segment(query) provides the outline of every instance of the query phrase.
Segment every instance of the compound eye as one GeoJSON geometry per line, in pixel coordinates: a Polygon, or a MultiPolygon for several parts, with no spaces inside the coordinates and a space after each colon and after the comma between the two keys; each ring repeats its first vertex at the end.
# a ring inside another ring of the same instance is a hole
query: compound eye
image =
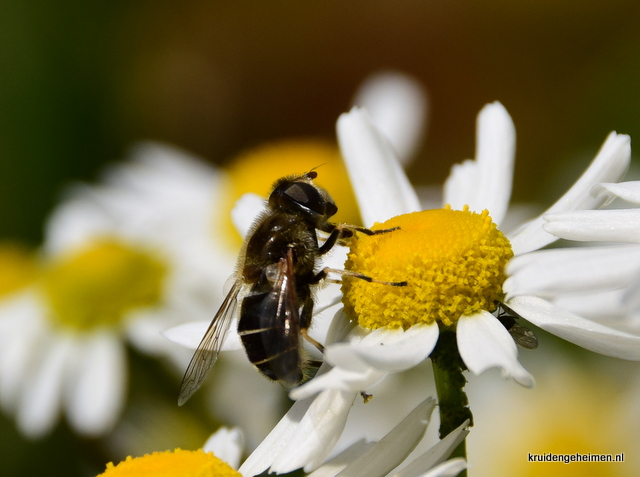
{"type": "Polygon", "coordinates": [[[303,182],[297,182],[290,185],[286,190],[285,195],[290,198],[294,202],[305,208],[322,215],[325,214],[326,205],[327,205],[324,199],[319,193],[316,187],[303,182]]]}
{"type": "Polygon", "coordinates": [[[325,213],[327,217],[331,217],[335,215],[336,214],[338,210],[337,206],[333,203],[329,201],[326,205],[325,209],[325,213]]]}

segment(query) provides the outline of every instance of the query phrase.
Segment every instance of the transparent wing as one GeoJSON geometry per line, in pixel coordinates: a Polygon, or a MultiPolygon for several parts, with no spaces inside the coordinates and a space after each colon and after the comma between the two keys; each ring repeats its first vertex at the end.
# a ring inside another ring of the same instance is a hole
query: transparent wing
{"type": "Polygon", "coordinates": [[[531,350],[538,348],[538,341],[535,333],[531,330],[523,326],[516,323],[511,327],[508,331],[513,338],[516,343],[523,348],[531,350]]]}
{"type": "Polygon", "coordinates": [[[281,259],[277,266],[277,272],[273,289],[264,300],[262,304],[262,311],[260,315],[260,328],[264,330],[272,330],[276,333],[267,333],[263,334],[265,348],[270,355],[276,355],[288,350],[298,350],[298,341],[300,328],[299,305],[296,290],[292,251],[290,249],[285,258],[281,259]]]}
{"type": "Polygon", "coordinates": [[[186,370],[182,382],[178,402],[179,406],[183,405],[199,388],[204,380],[207,374],[214,364],[216,360],[237,307],[237,297],[243,285],[242,280],[236,280],[233,285],[205,333],[186,370]]]}

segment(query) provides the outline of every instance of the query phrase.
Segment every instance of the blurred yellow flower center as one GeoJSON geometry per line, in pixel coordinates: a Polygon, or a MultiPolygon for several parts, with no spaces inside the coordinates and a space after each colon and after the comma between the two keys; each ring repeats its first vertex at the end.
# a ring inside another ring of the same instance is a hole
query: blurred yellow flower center
{"type": "Polygon", "coordinates": [[[202,450],[192,451],[177,449],[173,451],[158,452],[135,458],[130,457],[116,465],[112,463],[107,464],[106,470],[97,477],[241,477],[241,475],[224,462],[210,453],[206,453],[202,450]]]}
{"type": "Polygon", "coordinates": [[[227,235],[233,237],[237,246],[242,240],[232,223],[230,213],[238,199],[243,195],[251,192],[266,198],[271,191],[273,183],[281,177],[296,174],[301,174],[317,168],[318,176],[317,183],[328,191],[335,201],[339,209],[334,221],[350,223],[360,223],[358,208],[342,158],[336,145],[326,141],[306,139],[308,140],[285,140],[266,144],[249,150],[236,157],[228,166],[229,179],[227,183],[226,202],[221,208],[224,212],[222,216],[225,221],[225,229],[230,231],[227,235]]]}
{"type": "Polygon", "coordinates": [[[166,264],[149,252],[111,239],[105,239],[61,258],[45,270],[42,282],[46,297],[53,311],[52,320],[59,325],[84,330],[105,326],[118,326],[126,313],[136,308],[159,304],[163,291],[164,280],[167,272],[166,264]]]}
{"type": "Polygon", "coordinates": [[[31,283],[35,278],[37,269],[34,254],[22,246],[14,243],[5,242],[0,244],[0,296],[9,294],[31,283]]]}
{"type": "Polygon", "coordinates": [[[446,208],[423,211],[395,217],[382,224],[376,224],[372,229],[400,228],[392,232],[371,236],[360,234],[354,239],[345,268],[379,280],[408,282],[407,286],[397,287],[346,277],[343,281],[344,302],[347,313],[357,318],[360,325],[367,328],[376,328],[384,326],[407,328],[415,324],[439,321],[448,326],[456,322],[461,315],[470,315],[482,310],[495,311],[497,300],[502,298],[502,284],[505,278],[505,265],[513,255],[509,241],[497,228],[485,209],[481,214],[470,212],[466,206],[461,212],[446,208]]]}

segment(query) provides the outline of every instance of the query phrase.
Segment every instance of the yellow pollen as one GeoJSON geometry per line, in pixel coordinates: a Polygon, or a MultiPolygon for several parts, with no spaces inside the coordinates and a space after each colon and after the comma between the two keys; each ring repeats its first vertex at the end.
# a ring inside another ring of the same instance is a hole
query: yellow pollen
{"type": "Polygon", "coordinates": [[[37,266],[34,254],[21,245],[11,242],[0,243],[0,296],[9,294],[18,290],[33,282],[37,273],[37,266]]]}
{"type": "Polygon", "coordinates": [[[53,263],[44,271],[42,283],[46,298],[52,310],[52,321],[56,324],[69,328],[84,330],[106,326],[117,327],[128,312],[136,308],[158,305],[162,296],[167,267],[163,262],[148,251],[136,248],[113,239],[104,239],[65,256],[53,263]]]}
{"type": "Polygon", "coordinates": [[[470,212],[466,206],[461,212],[447,208],[423,211],[395,217],[382,224],[376,224],[372,229],[400,228],[387,233],[371,236],[360,234],[353,241],[345,268],[382,281],[408,282],[407,286],[397,287],[346,277],[342,280],[346,313],[357,318],[360,325],[367,328],[376,328],[385,326],[408,328],[414,324],[440,322],[449,327],[462,315],[470,315],[482,310],[495,311],[497,301],[503,297],[502,284],[505,279],[505,265],[513,255],[509,241],[497,228],[485,209],[481,214],[470,212]]]}
{"type": "Polygon", "coordinates": [[[319,140],[285,140],[266,144],[246,151],[235,158],[228,166],[229,179],[224,203],[220,208],[225,212],[220,216],[225,220],[224,229],[230,231],[227,235],[234,238],[236,246],[241,243],[241,238],[231,222],[230,213],[236,202],[242,195],[251,192],[267,198],[273,184],[279,178],[294,174],[301,174],[317,167],[318,177],[315,182],[328,191],[338,206],[338,212],[334,218],[335,221],[358,224],[360,220],[357,204],[340,152],[335,144],[319,140]]]}
{"type": "Polygon", "coordinates": [[[107,464],[106,470],[97,477],[242,477],[239,473],[211,453],[206,453],[202,450],[192,451],[176,449],[172,451],[157,452],[134,458],[130,457],[116,465],[112,463],[107,464]]]}

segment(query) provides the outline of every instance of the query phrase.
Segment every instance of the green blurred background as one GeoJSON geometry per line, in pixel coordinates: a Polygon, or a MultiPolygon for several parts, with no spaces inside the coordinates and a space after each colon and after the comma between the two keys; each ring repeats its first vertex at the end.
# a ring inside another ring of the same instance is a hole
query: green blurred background
{"type": "Polygon", "coordinates": [[[121,157],[132,141],[150,138],[170,142],[220,164],[242,149],[272,139],[304,135],[333,137],[336,116],[347,109],[356,86],[369,74],[388,67],[412,74],[428,87],[431,103],[428,137],[410,172],[415,183],[441,183],[452,164],[474,154],[475,116],[483,104],[499,99],[507,108],[516,123],[518,138],[515,199],[546,199],[545,190],[559,164],[581,153],[585,164],[612,129],[640,138],[640,27],[640,4],[631,0],[615,0],[609,3],[576,1],[460,2],[411,0],[389,1],[185,1],[181,2],[155,1],[33,1],[1,0],[0,33],[0,235],[38,242],[41,224],[63,184],[72,179],[93,179],[103,163],[121,157]]]}
{"type": "MultiPolygon", "coordinates": [[[[632,0],[594,1],[494,0],[489,2],[404,0],[307,1],[285,0],[231,2],[205,0],[165,1],[38,1],[0,0],[0,237],[39,243],[43,221],[69,180],[94,180],[103,165],[122,156],[134,140],[157,139],[176,145],[220,165],[240,151],[268,140],[299,136],[333,137],[336,117],[348,109],[354,91],[366,76],[381,69],[395,69],[413,75],[428,88],[430,100],[429,126],[424,145],[408,173],[415,184],[440,184],[452,164],[474,155],[475,116],[484,104],[499,99],[514,119],[518,136],[514,200],[548,203],[575,178],[574,172],[585,168],[611,129],[640,139],[640,3],[632,0]]],[[[37,444],[23,441],[9,420],[2,418],[2,447],[11,445],[15,475],[31,475],[41,467],[29,458],[38,454],[54,461],[61,475],[85,475],[66,455],[87,450],[63,429],[37,444]]]]}

